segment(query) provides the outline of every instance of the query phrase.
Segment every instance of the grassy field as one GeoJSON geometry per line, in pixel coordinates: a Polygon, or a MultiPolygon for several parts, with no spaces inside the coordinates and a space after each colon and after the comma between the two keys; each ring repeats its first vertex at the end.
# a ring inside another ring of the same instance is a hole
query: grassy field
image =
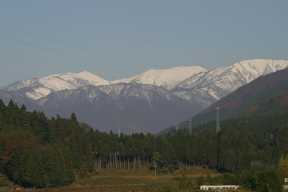
{"type": "Polygon", "coordinates": [[[161,192],[167,192],[174,189],[179,187],[180,180],[182,179],[183,175],[191,181],[196,180],[196,178],[206,176],[217,176],[217,173],[213,171],[201,168],[194,168],[187,170],[179,170],[171,174],[161,174],[158,176],[153,176],[154,172],[148,169],[126,170],[119,170],[111,169],[99,170],[95,175],[88,177],[82,178],[70,186],[64,187],[63,188],[47,189],[38,190],[38,192],[99,192],[161,192]]]}
{"type": "Polygon", "coordinates": [[[0,175],[0,192],[4,192],[11,191],[10,188],[11,190],[11,185],[12,185],[7,179],[6,177],[0,175]]]}
{"type": "MultiPolygon", "coordinates": [[[[220,175],[215,171],[197,167],[193,167],[195,168],[178,170],[171,174],[160,174],[157,176],[153,176],[154,172],[151,170],[143,168],[143,169],[132,170],[106,169],[99,170],[92,175],[80,178],[78,178],[76,182],[69,186],[61,187],[57,188],[41,189],[28,190],[30,191],[39,192],[179,192],[186,192],[199,191],[197,185],[197,180],[201,177],[216,177],[220,175]]],[[[0,177],[0,192],[13,191],[12,187],[8,187],[12,185],[4,177],[0,177]]]]}

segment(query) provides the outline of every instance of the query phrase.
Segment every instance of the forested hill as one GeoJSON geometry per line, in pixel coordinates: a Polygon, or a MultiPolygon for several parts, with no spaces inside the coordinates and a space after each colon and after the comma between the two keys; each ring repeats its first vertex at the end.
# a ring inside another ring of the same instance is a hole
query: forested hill
{"type": "Polygon", "coordinates": [[[284,105],[288,103],[285,99],[285,95],[288,96],[288,69],[279,71],[259,78],[244,86],[240,88],[226,97],[225,97],[191,119],[194,126],[199,124],[215,120],[216,108],[219,107],[220,109],[220,117],[222,120],[232,118],[237,118],[243,115],[253,113],[261,113],[266,112],[270,112],[263,108],[262,105],[268,105],[268,103],[274,101],[278,101],[280,105],[279,104],[275,110],[279,110],[284,105]]]}
{"type": "Polygon", "coordinates": [[[43,113],[26,111],[24,106],[19,107],[11,101],[7,106],[0,102],[0,172],[5,175],[13,182],[26,187],[43,187],[60,186],[71,183],[76,179],[84,175],[88,175],[98,169],[112,168],[121,169],[136,169],[140,167],[152,167],[156,163],[158,168],[172,170],[182,166],[206,166],[212,168],[217,168],[224,171],[236,171],[250,169],[256,165],[264,167],[276,167],[281,156],[287,153],[288,145],[288,114],[287,110],[280,111],[266,115],[253,114],[236,119],[222,121],[221,125],[219,161],[217,166],[217,135],[215,129],[215,122],[208,123],[192,130],[184,129],[162,135],[138,134],[128,135],[98,132],[77,121],[77,117],[73,113],[70,119],[64,119],[59,116],[48,120],[43,113]]]}
{"type": "Polygon", "coordinates": [[[43,187],[60,186],[72,183],[78,176],[90,174],[95,171],[96,161],[99,167],[105,168],[115,166],[116,157],[120,163],[120,161],[135,167],[132,162],[144,162],[148,163],[151,159],[155,138],[151,135],[136,134],[132,136],[118,135],[111,133],[102,133],[95,130],[84,124],[78,122],[76,117],[73,113],[70,119],[64,119],[59,116],[49,119],[42,112],[30,112],[26,111],[25,106],[19,107],[11,100],[7,106],[0,100],[0,173],[6,175],[9,179],[15,183],[25,187],[43,187]]]}
{"type": "Polygon", "coordinates": [[[92,146],[89,142],[91,139],[89,134],[92,130],[85,126],[78,123],[75,115],[71,115],[71,119],[63,119],[59,117],[49,120],[43,113],[35,112],[27,112],[24,106],[19,107],[11,101],[6,107],[0,100],[0,171],[16,183],[26,187],[32,187],[56,186],[71,183],[74,179],[73,171],[86,165],[92,157],[89,150],[92,146]]]}
{"type": "Polygon", "coordinates": [[[244,169],[256,164],[258,165],[275,167],[281,156],[288,154],[288,70],[283,70],[260,78],[238,90],[220,101],[200,114],[190,121],[184,122],[178,126],[178,132],[173,127],[163,135],[191,135],[191,142],[193,143],[188,151],[194,154],[194,160],[200,156],[206,160],[208,166],[214,167],[217,160],[216,155],[217,151],[216,114],[216,107],[220,107],[220,131],[218,135],[220,140],[220,168],[227,170],[231,170],[244,169]]]}
{"type": "Polygon", "coordinates": [[[216,127],[216,120],[191,128],[188,122],[181,124],[177,130],[172,130],[162,135],[167,143],[171,142],[169,150],[176,154],[178,158],[181,157],[186,158],[194,164],[199,165],[205,165],[211,168],[216,168],[220,170],[233,171],[249,169],[264,169],[269,168],[276,169],[281,156],[286,156],[288,152],[288,110],[287,93],[285,96],[275,97],[265,103],[255,106],[255,111],[238,117],[220,121],[220,130],[217,134],[216,127]],[[219,151],[219,157],[216,156],[219,151]],[[217,162],[217,157],[220,160],[217,162]]]}

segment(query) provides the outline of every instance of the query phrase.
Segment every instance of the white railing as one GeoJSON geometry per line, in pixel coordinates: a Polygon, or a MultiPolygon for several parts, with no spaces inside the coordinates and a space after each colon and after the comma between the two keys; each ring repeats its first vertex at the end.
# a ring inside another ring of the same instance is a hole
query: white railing
{"type": "Polygon", "coordinates": [[[202,185],[201,187],[200,185],[200,190],[203,191],[218,191],[233,190],[237,190],[241,187],[237,185],[202,185]]]}

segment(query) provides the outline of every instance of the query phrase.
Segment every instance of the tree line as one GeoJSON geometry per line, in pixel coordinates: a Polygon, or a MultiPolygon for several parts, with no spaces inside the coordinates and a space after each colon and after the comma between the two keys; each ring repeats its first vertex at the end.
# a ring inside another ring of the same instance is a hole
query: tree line
{"type": "Polygon", "coordinates": [[[211,122],[191,128],[188,124],[182,124],[179,129],[156,135],[139,133],[130,135],[99,132],[78,121],[75,114],[71,114],[71,118],[65,119],[59,116],[48,118],[41,112],[34,111],[29,113],[24,106],[18,106],[12,100],[6,105],[0,100],[0,172],[5,175],[12,181],[25,187],[42,187],[61,186],[71,183],[80,176],[92,173],[98,169],[112,168],[125,169],[136,169],[142,167],[150,167],[155,170],[155,174],[160,170],[170,172],[180,167],[203,166],[221,171],[232,172],[254,168],[276,169],[281,158],[288,153],[288,112],[284,111],[272,113],[267,116],[253,114],[236,119],[221,121],[221,130],[218,136],[215,130],[215,122],[211,122]],[[219,154],[216,153],[219,146],[219,154]]]}

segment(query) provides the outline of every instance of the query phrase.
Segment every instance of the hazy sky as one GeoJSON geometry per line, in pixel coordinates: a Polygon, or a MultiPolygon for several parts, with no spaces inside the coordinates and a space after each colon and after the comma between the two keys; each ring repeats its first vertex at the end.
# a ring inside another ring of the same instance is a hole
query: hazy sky
{"type": "Polygon", "coordinates": [[[288,58],[288,0],[282,0],[17,0],[0,0],[0,86],[18,80],[60,72],[87,70],[101,75],[108,79],[114,79],[134,74],[150,68],[162,68],[180,65],[199,64],[208,67],[212,67],[229,64],[242,59],[257,58],[288,58]]]}

